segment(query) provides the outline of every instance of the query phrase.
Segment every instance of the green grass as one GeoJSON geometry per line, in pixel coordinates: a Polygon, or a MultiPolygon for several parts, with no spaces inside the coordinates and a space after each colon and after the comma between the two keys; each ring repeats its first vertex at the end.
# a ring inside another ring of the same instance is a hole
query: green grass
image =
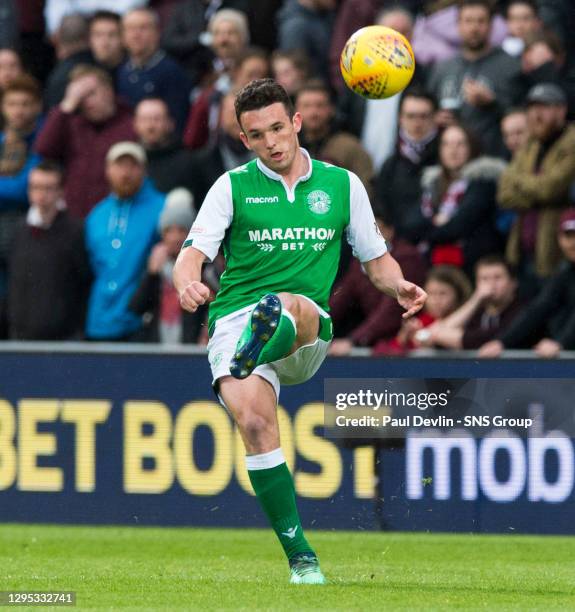
{"type": "Polygon", "coordinates": [[[293,610],[408,610],[485,609],[524,610],[575,609],[575,538],[550,537],[328,532],[309,532],[309,537],[317,550],[330,583],[327,587],[289,586],[286,562],[269,531],[253,530],[34,526],[30,525],[0,525],[0,590],[74,590],[80,608],[149,610],[242,609],[293,610]]]}

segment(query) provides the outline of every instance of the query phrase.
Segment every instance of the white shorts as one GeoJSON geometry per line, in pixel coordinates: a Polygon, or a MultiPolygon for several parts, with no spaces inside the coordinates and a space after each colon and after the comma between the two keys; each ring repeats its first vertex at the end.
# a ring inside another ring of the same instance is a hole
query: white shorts
{"type": "MultiPolygon", "coordinates": [[[[320,336],[313,343],[301,347],[291,355],[271,363],[261,365],[256,367],[253,372],[268,381],[274,389],[277,401],[279,401],[280,385],[294,385],[304,382],[313,376],[317,371],[326,357],[332,335],[331,317],[314,302],[305,296],[301,296],[313,304],[318,311],[320,318],[320,336]]],[[[237,343],[255,305],[253,304],[224,317],[218,320],[215,325],[214,331],[208,343],[208,357],[213,377],[212,385],[216,385],[218,379],[230,375],[229,365],[235,351],[237,343]]]]}

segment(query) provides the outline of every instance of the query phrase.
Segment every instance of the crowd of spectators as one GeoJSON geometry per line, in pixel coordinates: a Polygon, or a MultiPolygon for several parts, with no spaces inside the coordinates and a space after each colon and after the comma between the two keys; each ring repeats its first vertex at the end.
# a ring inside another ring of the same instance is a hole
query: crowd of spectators
{"type": "MultiPolygon", "coordinates": [[[[207,191],[220,174],[253,159],[241,142],[233,105],[235,93],[252,79],[272,76],[285,87],[302,119],[301,143],[313,157],[356,172],[370,194],[378,225],[408,279],[424,286],[430,296],[424,311],[407,322],[393,298],[377,292],[345,246],[330,305],[336,334],[331,354],[347,355],[356,347],[368,347],[376,354],[404,355],[417,348],[477,350],[479,356],[496,357],[508,348],[528,348],[544,358],[575,349],[575,125],[575,12],[568,0],[50,0],[8,1],[0,14],[0,339],[118,341],[206,343],[205,307],[193,315],[182,311],[170,277],[174,262],[207,191]],[[339,71],[339,56],[347,38],[360,27],[376,24],[392,27],[410,39],[416,56],[416,73],[406,92],[385,100],[366,100],[346,89],[339,71]]],[[[204,281],[216,292],[224,264],[220,256],[204,269],[204,281]]]]}

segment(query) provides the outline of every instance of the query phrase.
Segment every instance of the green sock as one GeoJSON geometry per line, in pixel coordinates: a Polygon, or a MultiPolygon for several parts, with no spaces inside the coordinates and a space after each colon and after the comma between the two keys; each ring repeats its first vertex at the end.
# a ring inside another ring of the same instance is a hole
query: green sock
{"type": "Polygon", "coordinates": [[[257,455],[247,455],[246,464],[251,483],[262,507],[281,544],[288,559],[299,553],[305,552],[315,554],[304,535],[296,504],[296,498],[293,480],[286,463],[281,448],[270,452],[257,455]]]}
{"type": "Polygon", "coordinates": [[[280,318],[276,331],[264,347],[261,352],[258,360],[258,364],[274,362],[287,356],[293,345],[297,335],[296,324],[292,315],[286,310],[283,307],[280,318]]]}

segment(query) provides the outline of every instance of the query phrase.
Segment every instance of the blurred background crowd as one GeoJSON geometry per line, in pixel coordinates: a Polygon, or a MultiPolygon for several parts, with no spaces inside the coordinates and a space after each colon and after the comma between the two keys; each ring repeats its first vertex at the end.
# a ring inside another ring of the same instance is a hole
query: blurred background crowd
{"type": "MultiPolygon", "coordinates": [[[[575,8],[569,0],[281,0],[3,0],[0,17],[0,338],[15,340],[67,340],[207,343],[204,308],[193,315],[182,312],[170,277],[174,261],[208,189],[220,174],[252,159],[240,140],[233,104],[235,93],[252,79],[272,76],[285,87],[303,118],[302,143],[314,157],[355,171],[369,192],[379,225],[408,279],[424,285],[430,297],[423,313],[406,322],[394,300],[376,291],[345,247],[331,303],[336,335],[331,354],[346,355],[356,347],[368,347],[376,354],[405,355],[416,348],[477,349],[480,356],[497,357],[507,348],[530,348],[541,357],[554,357],[562,350],[575,350],[575,126],[575,8]],[[418,63],[413,81],[403,94],[384,100],[365,100],[346,89],[339,71],[339,56],[348,37],[361,26],[382,24],[400,31],[411,41],[418,63]]],[[[204,269],[204,281],[216,292],[224,264],[220,257],[204,269]]]]}

